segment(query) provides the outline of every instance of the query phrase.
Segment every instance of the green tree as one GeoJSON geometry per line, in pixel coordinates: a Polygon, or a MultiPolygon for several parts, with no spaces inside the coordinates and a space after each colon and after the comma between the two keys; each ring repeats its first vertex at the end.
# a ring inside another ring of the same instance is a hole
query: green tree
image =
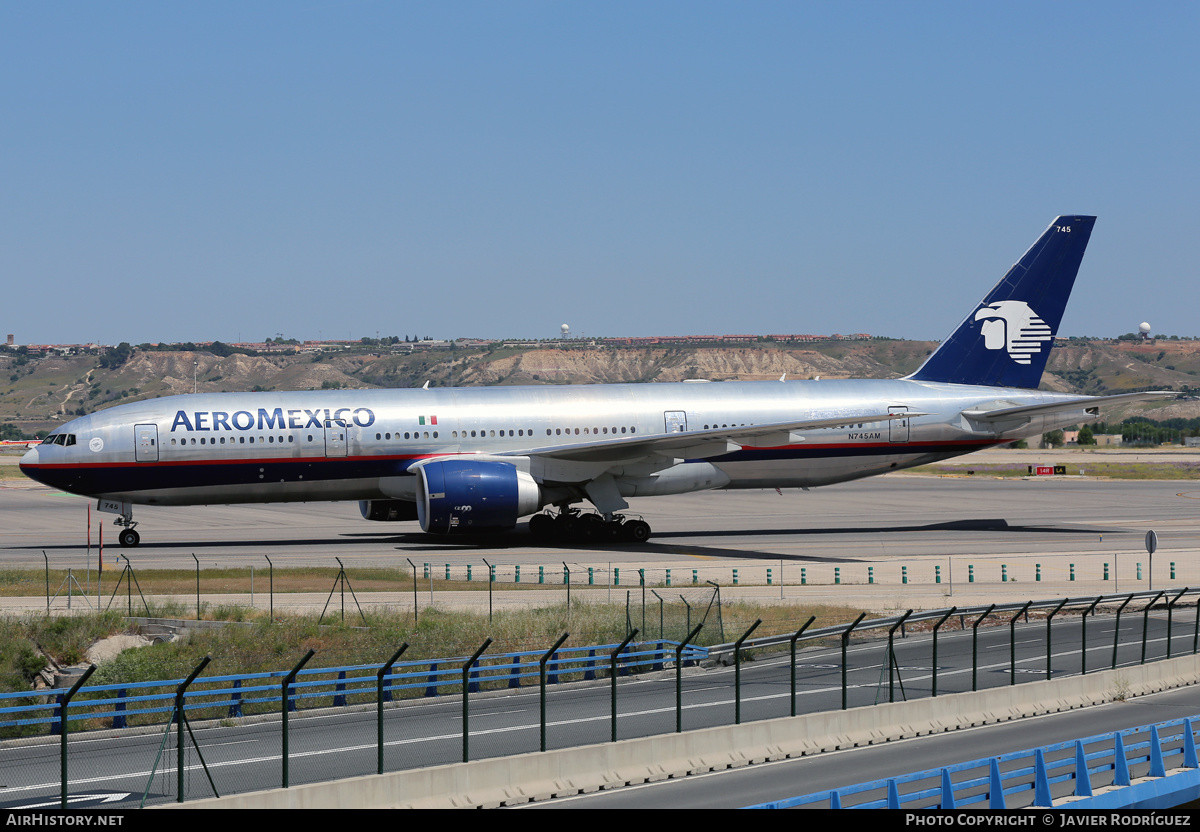
{"type": "Polygon", "coordinates": [[[1044,444],[1051,447],[1061,447],[1064,442],[1063,430],[1054,430],[1044,434],[1044,444]]]}
{"type": "Polygon", "coordinates": [[[99,363],[100,367],[105,368],[117,369],[123,365],[132,355],[133,349],[128,342],[121,342],[118,346],[108,349],[100,358],[99,363]]]}
{"type": "Polygon", "coordinates": [[[4,423],[0,425],[0,439],[7,440],[22,440],[32,438],[31,435],[26,434],[16,426],[10,423],[4,423]]]}
{"type": "Polygon", "coordinates": [[[1077,442],[1080,446],[1089,445],[1095,445],[1096,442],[1092,428],[1087,424],[1080,429],[1077,442]]]}

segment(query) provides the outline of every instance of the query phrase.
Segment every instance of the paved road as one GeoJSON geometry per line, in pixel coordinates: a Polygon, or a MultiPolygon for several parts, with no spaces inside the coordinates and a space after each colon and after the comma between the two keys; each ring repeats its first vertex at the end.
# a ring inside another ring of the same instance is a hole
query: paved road
{"type": "MultiPolygon", "coordinates": [[[[527,809],[690,809],[735,808],[814,793],[930,769],[978,760],[985,756],[1011,753],[1163,721],[1200,715],[1200,698],[1194,686],[1107,705],[1055,714],[799,758],[536,803],[517,807],[527,809]]],[[[1133,770],[1134,777],[1145,775],[1144,765],[1133,770]]],[[[922,784],[925,788],[938,789],[936,780],[922,784]]],[[[1093,787],[1099,787],[1104,778],[1097,776],[1093,787]]],[[[1058,791],[1071,786],[1070,782],[1059,785],[1058,791]]],[[[1010,798],[1010,809],[1018,801],[1010,798]]]]}

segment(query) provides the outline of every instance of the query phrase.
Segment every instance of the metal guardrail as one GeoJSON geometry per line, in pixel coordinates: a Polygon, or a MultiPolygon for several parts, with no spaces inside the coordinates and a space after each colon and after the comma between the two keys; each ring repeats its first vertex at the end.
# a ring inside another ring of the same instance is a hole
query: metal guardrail
{"type": "MultiPolygon", "coordinates": [[[[1171,768],[1198,769],[1195,732],[1200,715],[1041,747],[807,795],[753,805],[744,808],[782,809],[786,808],[933,809],[984,808],[994,810],[1018,808],[1050,808],[1067,797],[1094,799],[1098,775],[1101,787],[1130,788],[1136,772],[1145,769],[1148,778],[1166,778],[1171,768]]],[[[1103,808],[1152,808],[1143,804],[1148,797],[1155,800],[1154,808],[1163,808],[1200,797],[1198,778],[1191,776],[1177,788],[1155,788],[1131,789],[1124,794],[1107,794],[1103,808]],[[1168,801],[1158,806],[1159,797],[1168,801]]],[[[1071,808],[1093,808],[1088,803],[1072,801],[1065,805],[1071,808]]]]}
{"type": "MultiPolygon", "coordinates": [[[[173,713],[176,690],[184,679],[86,686],[77,691],[69,721],[107,720],[112,729],[126,728],[130,717],[173,713]]],[[[229,717],[238,717],[257,707],[275,710],[283,700],[279,684],[288,670],[206,677],[189,688],[185,711],[221,710],[229,717]]],[[[303,703],[316,707],[342,707],[359,697],[365,702],[374,702],[378,691],[378,673],[384,663],[303,669],[289,688],[288,709],[294,712],[303,703]]],[[[461,688],[462,667],[468,656],[395,663],[383,681],[384,702],[415,690],[427,698],[460,691],[443,689],[461,688]]],[[[53,736],[61,733],[61,700],[67,688],[0,694],[0,728],[50,724],[53,736]],[[6,704],[39,698],[47,701],[6,704]]],[[[470,673],[469,692],[477,692],[484,683],[501,683],[512,689],[540,681],[542,651],[524,651],[486,657],[475,663],[470,673]]],[[[609,657],[618,644],[558,649],[546,663],[547,683],[554,685],[570,673],[589,681],[609,669],[609,657]]],[[[675,662],[676,641],[638,643],[620,653],[621,674],[638,669],[662,670],[667,662],[675,662]]],[[[683,653],[684,662],[697,662],[707,658],[707,649],[688,644],[683,653]]]]}

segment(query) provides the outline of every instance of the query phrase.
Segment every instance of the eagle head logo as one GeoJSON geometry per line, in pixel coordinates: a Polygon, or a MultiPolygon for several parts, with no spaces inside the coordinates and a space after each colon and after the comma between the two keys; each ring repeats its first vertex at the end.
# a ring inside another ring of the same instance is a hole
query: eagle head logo
{"type": "Polygon", "coordinates": [[[973,320],[984,321],[981,329],[984,339],[984,346],[990,350],[1005,349],[1012,360],[1019,364],[1030,365],[1032,355],[1039,353],[1043,343],[1051,340],[1053,336],[1051,329],[1034,311],[1029,305],[1022,301],[1004,300],[979,308],[973,320]]]}

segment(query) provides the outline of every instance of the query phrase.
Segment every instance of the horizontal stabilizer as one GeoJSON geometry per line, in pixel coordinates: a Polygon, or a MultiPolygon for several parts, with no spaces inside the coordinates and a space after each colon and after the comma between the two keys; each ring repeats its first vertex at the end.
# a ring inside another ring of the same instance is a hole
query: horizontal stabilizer
{"type": "Polygon", "coordinates": [[[996,422],[1052,413],[1082,410],[1094,414],[1102,407],[1122,403],[1153,400],[1178,396],[1175,391],[1158,391],[1152,392],[1121,394],[1099,397],[1086,397],[1043,404],[1020,406],[983,411],[979,410],[964,410],[961,415],[976,421],[996,422]]]}

